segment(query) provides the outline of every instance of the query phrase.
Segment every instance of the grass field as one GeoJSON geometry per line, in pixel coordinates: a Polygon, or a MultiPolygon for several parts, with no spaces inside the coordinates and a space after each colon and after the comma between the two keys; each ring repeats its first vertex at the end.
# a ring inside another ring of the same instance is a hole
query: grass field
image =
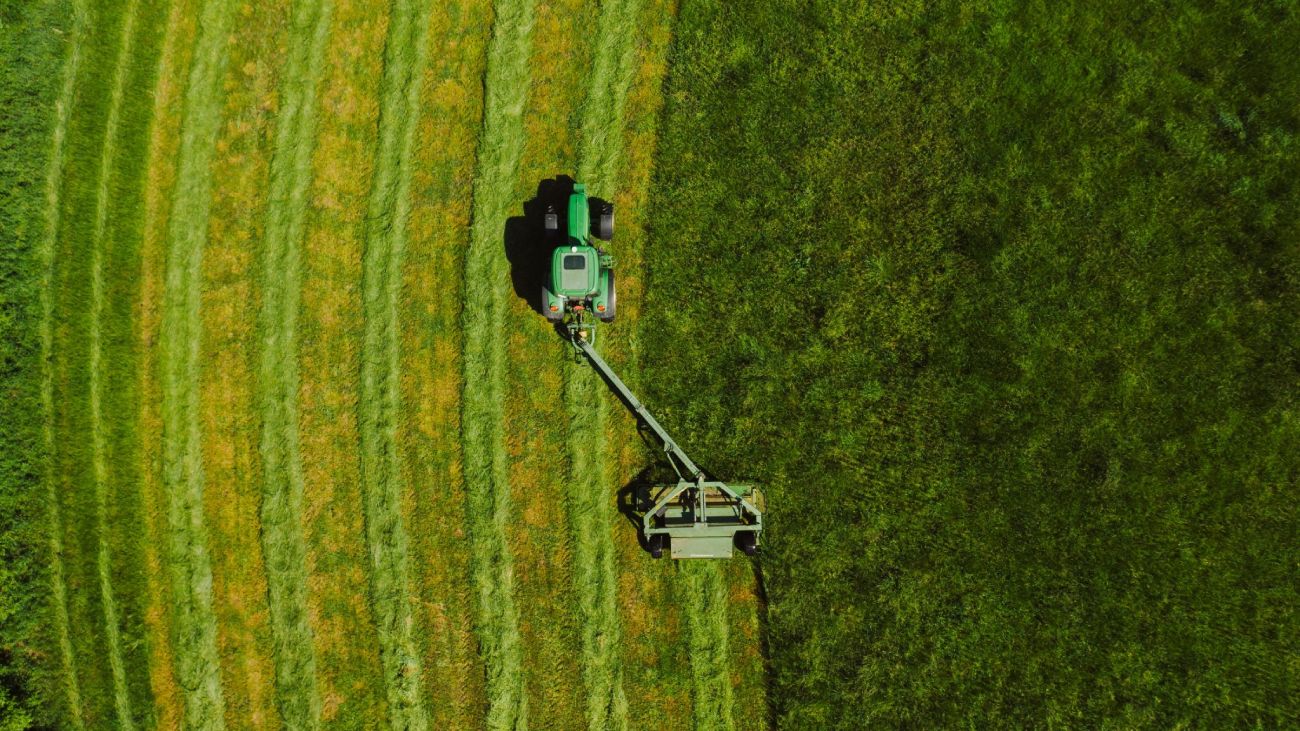
{"type": "Polygon", "coordinates": [[[772,729],[1007,727],[1280,728],[1300,724],[1300,567],[1295,560],[1300,442],[1300,136],[1300,15],[1290,3],[1070,6],[699,0],[0,0],[0,549],[0,729],[772,729]],[[524,206],[564,175],[616,203],[619,322],[601,329],[600,350],[709,473],[764,485],[769,507],[762,559],[701,563],[649,560],[616,497],[657,461],[630,417],[533,309],[524,206]]]}

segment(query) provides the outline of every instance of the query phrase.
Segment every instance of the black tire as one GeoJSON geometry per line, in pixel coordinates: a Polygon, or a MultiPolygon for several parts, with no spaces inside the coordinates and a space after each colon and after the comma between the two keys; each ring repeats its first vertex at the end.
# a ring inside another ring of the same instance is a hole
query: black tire
{"type": "Polygon", "coordinates": [[[663,552],[667,545],[667,538],[662,534],[652,534],[647,539],[647,548],[652,558],[657,559],[662,558],[663,552]]]}
{"type": "Polygon", "coordinates": [[[598,239],[606,241],[612,240],[614,227],[614,208],[612,203],[598,198],[593,198],[590,203],[591,207],[591,214],[592,232],[598,239]]]}
{"type": "Polygon", "coordinates": [[[758,550],[757,541],[757,534],[753,531],[742,531],[735,534],[735,542],[737,547],[744,553],[749,556],[753,556],[757,554],[758,550]]]}
{"type": "Polygon", "coordinates": [[[541,310],[548,320],[552,322],[560,322],[564,316],[564,309],[562,306],[558,311],[552,312],[549,308],[550,304],[549,291],[546,285],[542,285],[540,293],[540,301],[539,305],[541,310]]]}
{"type": "Polygon", "coordinates": [[[606,311],[599,314],[599,318],[602,322],[611,323],[615,321],[617,300],[615,273],[613,270],[609,270],[609,290],[607,294],[606,305],[606,311]]]}

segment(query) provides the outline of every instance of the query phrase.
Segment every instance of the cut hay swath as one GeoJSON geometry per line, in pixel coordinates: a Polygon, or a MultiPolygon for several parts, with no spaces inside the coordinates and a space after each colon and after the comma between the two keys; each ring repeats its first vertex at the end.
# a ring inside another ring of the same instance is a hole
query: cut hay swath
{"type": "MultiPolygon", "coordinates": [[[[623,688],[621,633],[617,605],[618,581],[611,527],[613,516],[610,497],[610,472],[606,459],[608,407],[597,374],[584,367],[565,369],[564,398],[569,418],[568,448],[570,453],[569,500],[570,521],[574,537],[574,570],[582,643],[582,674],[587,695],[586,710],[589,729],[627,728],[628,708],[623,688]]],[[[642,0],[618,0],[602,4],[596,30],[596,46],[582,118],[578,179],[612,199],[617,182],[618,164],[624,121],[624,107],[632,77],[632,65],[636,44],[636,22],[642,0]]]]}
{"type": "Polygon", "coordinates": [[[694,689],[693,705],[696,728],[727,731],[734,728],[733,707],[734,695],[730,676],[729,631],[727,616],[728,593],[721,566],[711,561],[686,561],[681,563],[681,571],[686,588],[686,611],[694,689]]]}
{"type": "Polygon", "coordinates": [[[333,0],[299,0],[292,6],[288,59],[281,83],[283,90],[270,169],[265,236],[260,257],[263,301],[259,319],[262,347],[259,357],[259,403],[263,426],[260,445],[264,480],[260,514],[272,628],[276,641],[275,663],[278,706],[283,720],[290,728],[309,729],[320,726],[321,701],[315,678],[316,662],[308,618],[306,552],[302,525],[304,488],[298,428],[298,314],[302,282],[302,244],[316,120],[317,96],[333,0]]]}
{"type": "Polygon", "coordinates": [[[224,729],[224,709],[216,640],[217,630],[212,604],[212,571],[203,519],[203,482],[198,405],[200,296],[199,280],[212,186],[210,167],[220,120],[221,83],[227,60],[227,42],[234,6],[222,0],[206,0],[202,7],[188,87],[185,94],[173,205],[168,229],[160,339],[163,439],[163,478],[167,500],[169,565],[173,586],[172,599],[177,675],[184,698],[186,728],[224,729]]]}
{"type": "Polygon", "coordinates": [[[409,561],[409,540],[402,519],[402,484],[397,444],[397,428],[400,399],[399,369],[401,269],[410,208],[411,161],[419,110],[420,78],[427,61],[427,8],[422,2],[399,0],[393,4],[380,89],[379,140],[365,235],[362,288],[364,335],[361,368],[361,396],[358,419],[361,442],[361,474],[367,538],[370,550],[372,594],[388,696],[390,722],[399,729],[427,728],[428,716],[421,693],[420,653],[416,645],[409,561]]]}
{"type": "Polygon", "coordinates": [[[504,399],[506,353],[503,329],[509,284],[507,262],[499,237],[514,202],[515,180],[525,140],[522,118],[530,81],[528,64],[533,22],[533,0],[499,0],[495,6],[495,19],[487,57],[483,129],[480,137],[472,213],[470,246],[466,255],[462,328],[465,338],[462,414],[462,436],[474,582],[478,596],[477,625],[480,649],[487,670],[488,729],[526,728],[527,720],[518,611],[514,601],[514,583],[511,557],[506,541],[505,526],[510,517],[509,465],[505,446],[504,399]]]}
{"type": "Polygon", "coordinates": [[[98,166],[91,248],[89,346],[89,408],[90,412],[92,475],[94,485],[97,541],[96,563],[109,665],[112,677],[114,706],[118,729],[134,729],[124,661],[117,604],[112,585],[108,508],[109,476],[106,429],[103,412],[104,390],[103,338],[105,302],[105,238],[110,208],[109,183],[116,154],[128,65],[131,57],[139,0],[129,0],[123,19],[117,59],[114,69],[103,142],[98,166]]]}
{"type": "Polygon", "coordinates": [[[44,281],[40,291],[41,322],[40,331],[41,401],[44,418],[42,440],[46,456],[44,474],[50,529],[50,574],[52,611],[59,648],[68,721],[77,729],[82,728],[81,699],[76,662],[71,641],[63,556],[62,520],[60,514],[54,462],[55,432],[54,380],[52,360],[54,321],[53,283],[56,245],[61,226],[61,194],[65,160],[64,148],[88,18],[86,3],[82,0],[73,3],[69,50],[60,92],[56,102],[48,176],[46,182],[46,230],[37,253],[44,281]]]}

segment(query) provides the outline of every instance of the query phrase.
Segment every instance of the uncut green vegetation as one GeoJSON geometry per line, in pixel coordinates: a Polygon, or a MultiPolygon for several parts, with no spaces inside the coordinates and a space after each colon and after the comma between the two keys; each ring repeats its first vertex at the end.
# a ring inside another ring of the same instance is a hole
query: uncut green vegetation
{"type": "Polygon", "coordinates": [[[1287,726],[1297,717],[1300,575],[1293,559],[1300,452],[1296,452],[1300,277],[1296,179],[1299,18],[1291,5],[1169,5],[1148,13],[1121,2],[1050,7],[764,2],[741,5],[693,0],[681,8],[656,173],[643,342],[648,400],[718,474],[746,475],[767,488],[769,512],[762,560],[774,724],[781,728],[1114,726],[1129,728],[1287,726]]]}
{"type": "Polygon", "coordinates": [[[465,257],[465,291],[474,300],[463,308],[461,321],[464,334],[462,417],[462,438],[472,572],[478,600],[476,628],[487,677],[488,729],[526,728],[528,715],[524,685],[518,611],[514,601],[512,559],[506,542],[505,525],[511,515],[504,418],[505,342],[500,336],[508,294],[508,265],[498,236],[514,207],[515,178],[525,140],[522,117],[529,84],[528,62],[533,22],[532,0],[499,0],[494,6],[493,32],[487,48],[483,126],[479,141],[469,247],[465,257]]]}
{"type": "Polygon", "coordinates": [[[420,96],[420,77],[427,61],[427,30],[423,2],[395,2],[389,24],[380,94],[378,145],[365,238],[362,291],[365,331],[361,361],[361,389],[358,420],[361,442],[361,473],[367,535],[372,563],[370,579],[387,690],[390,721],[396,728],[423,729],[429,721],[421,694],[420,656],[416,646],[410,591],[409,540],[401,514],[402,487],[396,439],[400,401],[398,368],[400,334],[398,316],[401,292],[401,267],[410,208],[411,160],[420,96]]]}
{"type": "Polygon", "coordinates": [[[0,25],[0,104],[7,110],[0,124],[0,133],[7,142],[0,150],[0,227],[7,241],[0,256],[0,382],[0,423],[0,518],[0,630],[0,718],[13,729],[66,718],[69,726],[75,724],[80,695],[74,674],[61,561],[61,533],[50,528],[60,523],[48,456],[53,437],[49,368],[51,298],[48,280],[60,207],[57,203],[63,166],[63,145],[84,19],[74,23],[66,6],[50,2],[7,7],[4,25],[0,25]],[[43,645],[54,649],[45,666],[22,651],[22,647],[43,645]],[[52,556],[47,566],[40,556],[52,556]]]}
{"type": "Polygon", "coordinates": [[[302,247],[317,111],[317,94],[333,3],[329,0],[299,0],[291,8],[288,62],[284,71],[285,96],[281,101],[268,182],[267,221],[261,255],[263,305],[259,312],[263,346],[259,361],[259,388],[263,427],[260,446],[264,475],[261,517],[263,551],[266,561],[269,606],[276,643],[276,679],[280,713],[287,726],[303,730],[320,726],[321,702],[315,679],[316,660],[308,617],[306,551],[302,525],[304,488],[299,438],[297,333],[302,281],[302,247]]]}

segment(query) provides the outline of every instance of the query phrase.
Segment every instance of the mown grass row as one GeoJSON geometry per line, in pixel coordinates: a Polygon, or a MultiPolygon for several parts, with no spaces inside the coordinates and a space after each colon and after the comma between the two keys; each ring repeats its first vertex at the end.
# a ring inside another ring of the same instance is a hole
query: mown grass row
{"type": "Polygon", "coordinates": [[[367,545],[358,449],[360,354],[363,342],[362,261],[375,152],[380,90],[374,80],[382,75],[387,20],[392,4],[387,0],[335,0],[330,39],[325,55],[304,247],[299,348],[299,427],[305,486],[303,527],[307,550],[308,604],[322,705],[321,724],[354,729],[384,722],[387,691],[367,581],[371,560],[367,545]]]}
{"type": "MultiPolygon", "coordinates": [[[[694,680],[693,711],[696,731],[729,730],[735,728],[733,707],[734,695],[730,670],[728,596],[723,567],[712,561],[683,561],[680,568],[685,590],[686,616],[691,658],[691,669],[694,680]]],[[[747,709],[751,713],[758,709],[747,709]]]]}
{"type": "Polygon", "coordinates": [[[411,202],[412,153],[419,110],[421,80],[428,54],[426,6],[413,0],[395,1],[389,24],[380,89],[378,145],[365,234],[362,289],[364,325],[359,412],[362,482],[368,543],[372,560],[371,584],[392,725],[401,728],[426,728],[429,719],[421,691],[420,653],[416,646],[407,530],[402,519],[403,488],[397,442],[397,426],[401,407],[399,382],[401,273],[411,202]]]}
{"type": "Polygon", "coordinates": [[[534,18],[533,0],[498,0],[494,6],[494,23],[487,51],[483,124],[478,146],[469,249],[466,254],[461,324],[464,335],[462,415],[462,443],[474,582],[478,597],[477,624],[480,652],[487,670],[488,729],[526,729],[527,719],[518,610],[515,603],[512,558],[506,542],[505,526],[511,515],[508,454],[505,445],[504,403],[506,374],[503,329],[508,288],[507,263],[499,237],[514,203],[515,180],[525,141],[523,118],[529,83],[529,56],[534,18]]]}
{"type": "MultiPolygon", "coordinates": [[[[628,709],[623,687],[621,632],[617,606],[618,583],[611,529],[613,521],[611,473],[606,458],[608,406],[599,377],[584,367],[565,370],[565,403],[569,418],[569,517],[574,536],[574,570],[582,640],[582,670],[586,695],[587,724],[590,729],[627,728],[628,709]]],[[[624,107],[631,81],[636,53],[640,0],[623,0],[602,4],[596,26],[594,55],[583,109],[579,147],[578,179],[610,199],[616,188],[624,125],[624,107]]]]}
{"type": "Polygon", "coordinates": [[[66,720],[73,729],[84,728],[81,716],[81,697],[77,663],[72,644],[64,562],[63,525],[56,474],[55,374],[53,361],[55,308],[54,303],[55,253],[62,222],[62,182],[65,169],[65,143],[82,54],[82,48],[89,20],[86,2],[73,3],[67,55],[61,91],[55,104],[55,118],[45,190],[45,234],[37,250],[37,258],[43,271],[44,280],[40,289],[41,324],[40,328],[41,406],[45,417],[42,434],[45,459],[44,479],[50,526],[50,582],[53,620],[61,659],[66,720]]]}
{"type": "Polygon", "coordinates": [[[275,635],[269,610],[267,562],[273,558],[263,552],[261,516],[264,480],[258,445],[262,430],[258,397],[258,317],[264,297],[258,255],[267,215],[267,192],[282,71],[288,46],[290,1],[274,0],[241,7],[231,32],[220,127],[211,172],[214,184],[201,272],[201,351],[204,355],[199,391],[204,487],[204,520],[212,551],[214,609],[227,725],[269,729],[280,721],[276,703],[275,635]]]}
{"type": "Polygon", "coordinates": [[[184,697],[186,727],[210,729],[224,728],[224,706],[217,650],[217,630],[212,601],[212,569],[203,514],[203,482],[199,412],[200,273],[212,190],[210,166],[220,121],[221,83],[227,60],[227,39],[234,8],[221,0],[206,0],[202,7],[184,102],[173,204],[169,222],[160,333],[163,446],[163,479],[167,498],[169,565],[173,586],[172,603],[178,680],[184,697]]]}
{"type": "Polygon", "coordinates": [[[171,616],[176,589],[167,566],[170,559],[167,488],[162,478],[163,442],[161,355],[157,349],[161,328],[168,231],[177,172],[184,93],[197,30],[198,0],[172,0],[165,19],[150,121],[142,191],[143,233],[139,254],[138,310],[132,339],[141,356],[135,388],[139,396],[135,412],[139,437],[137,467],[140,478],[139,501],[144,522],[143,568],[147,599],[143,608],[145,627],[144,645],[148,648],[149,690],[153,698],[154,725],[161,728],[179,728],[184,720],[184,697],[177,671],[177,645],[171,616]]]}
{"type": "Polygon", "coordinates": [[[298,402],[299,388],[297,323],[301,292],[302,246],[316,122],[317,94],[333,4],[331,0],[298,0],[291,8],[288,59],[281,77],[281,95],[268,183],[265,233],[260,252],[262,305],[258,315],[261,349],[258,372],[259,406],[262,418],[261,451],[263,470],[262,504],[260,512],[263,553],[266,558],[269,608],[275,640],[277,704],[284,723],[290,728],[309,729],[320,725],[321,702],[315,678],[316,662],[308,619],[306,549],[302,526],[304,486],[299,438],[298,402]]]}
{"type": "Polygon", "coordinates": [[[468,243],[475,153],[482,120],[484,63],[492,24],[492,0],[434,4],[429,16],[430,60],[422,79],[422,102],[413,161],[412,206],[403,270],[401,381],[403,412],[398,437],[409,506],[406,519],[414,528],[411,535],[416,621],[424,630],[419,641],[431,729],[483,727],[487,709],[484,666],[478,654],[474,628],[475,597],[471,577],[460,433],[461,356],[460,311],[464,256],[468,243]]]}
{"type": "Polygon", "coordinates": [[[112,78],[104,136],[98,164],[94,217],[90,251],[90,318],[88,330],[89,368],[88,400],[97,543],[96,563],[108,663],[112,675],[114,707],[118,729],[135,728],[127,685],[117,600],[114,595],[111,570],[112,550],[110,545],[108,439],[104,413],[104,339],[106,234],[110,207],[110,185],[118,144],[124,94],[132,53],[140,0],[129,0],[124,12],[112,78]]]}

